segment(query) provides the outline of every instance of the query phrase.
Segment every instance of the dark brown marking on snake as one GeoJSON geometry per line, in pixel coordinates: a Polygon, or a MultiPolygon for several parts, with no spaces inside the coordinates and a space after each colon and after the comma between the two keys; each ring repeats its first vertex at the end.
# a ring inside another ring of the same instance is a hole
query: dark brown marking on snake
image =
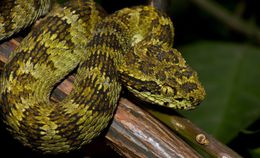
{"type": "Polygon", "coordinates": [[[188,82],[185,82],[187,83],[183,83],[181,86],[181,90],[182,89],[187,93],[189,93],[196,89],[197,89],[197,84],[188,82]]]}

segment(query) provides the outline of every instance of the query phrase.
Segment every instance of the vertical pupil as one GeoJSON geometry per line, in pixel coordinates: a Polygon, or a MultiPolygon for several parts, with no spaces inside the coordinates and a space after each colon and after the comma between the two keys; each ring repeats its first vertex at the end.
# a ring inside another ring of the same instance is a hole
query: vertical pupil
{"type": "Polygon", "coordinates": [[[165,93],[166,94],[168,94],[168,88],[166,88],[165,93]]]}

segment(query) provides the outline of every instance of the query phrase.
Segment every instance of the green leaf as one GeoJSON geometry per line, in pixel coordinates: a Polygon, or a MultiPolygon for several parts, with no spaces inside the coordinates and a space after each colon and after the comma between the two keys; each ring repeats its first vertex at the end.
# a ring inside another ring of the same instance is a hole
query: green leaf
{"type": "Polygon", "coordinates": [[[188,45],[180,49],[187,61],[194,69],[198,71],[200,79],[206,90],[207,96],[204,102],[193,111],[181,112],[184,115],[189,118],[203,129],[213,135],[218,139],[225,143],[227,143],[235,137],[240,130],[244,129],[257,119],[260,117],[260,48],[249,45],[232,43],[216,42],[200,42],[188,45]]]}
{"type": "Polygon", "coordinates": [[[259,158],[260,156],[260,146],[259,148],[252,150],[250,150],[251,157],[254,158],[259,158]]]}

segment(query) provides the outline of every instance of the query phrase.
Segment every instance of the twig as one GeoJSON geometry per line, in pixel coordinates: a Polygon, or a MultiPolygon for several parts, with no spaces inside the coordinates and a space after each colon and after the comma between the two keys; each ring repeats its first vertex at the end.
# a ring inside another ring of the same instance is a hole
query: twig
{"type": "Polygon", "coordinates": [[[260,28],[255,25],[253,25],[234,15],[233,15],[227,10],[221,6],[215,3],[211,0],[212,1],[206,0],[189,0],[192,2],[202,9],[203,9],[225,24],[234,30],[235,30],[246,36],[247,38],[252,39],[256,41],[256,43],[260,44],[260,28]]]}
{"type": "Polygon", "coordinates": [[[212,157],[218,157],[216,158],[222,157],[233,158],[239,158],[242,157],[235,152],[208,134],[201,129],[196,126],[191,122],[187,119],[176,115],[170,115],[156,111],[149,110],[151,111],[148,111],[167,125],[175,132],[177,133],[186,140],[202,150],[212,157]]]}
{"type": "Polygon", "coordinates": [[[162,11],[166,11],[167,5],[167,3],[168,5],[167,0],[149,0],[148,5],[154,6],[156,8],[162,11]]]}

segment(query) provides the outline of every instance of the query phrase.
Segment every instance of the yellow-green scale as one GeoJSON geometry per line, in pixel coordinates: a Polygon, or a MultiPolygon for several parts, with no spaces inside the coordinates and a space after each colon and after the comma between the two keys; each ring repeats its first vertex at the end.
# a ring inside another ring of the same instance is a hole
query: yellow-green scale
{"type": "Polygon", "coordinates": [[[1,0],[0,3],[0,11],[1,9],[0,16],[0,40],[7,38],[23,29],[28,26],[32,24],[35,20],[41,16],[45,15],[50,9],[51,7],[51,0],[26,0],[28,1],[20,0],[12,0],[14,1],[6,0],[1,0]]]}

